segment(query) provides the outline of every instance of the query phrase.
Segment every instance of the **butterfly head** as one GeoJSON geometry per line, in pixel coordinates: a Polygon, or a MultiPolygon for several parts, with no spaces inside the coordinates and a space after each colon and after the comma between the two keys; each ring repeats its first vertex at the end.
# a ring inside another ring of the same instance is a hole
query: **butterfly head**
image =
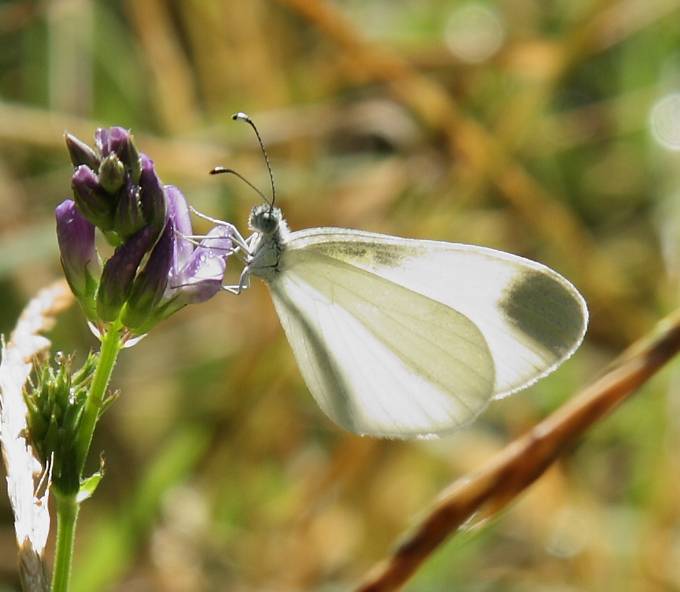
{"type": "Polygon", "coordinates": [[[257,206],[252,209],[249,220],[249,226],[252,230],[265,235],[271,235],[280,230],[281,226],[286,224],[283,220],[281,210],[275,207],[272,208],[269,204],[263,204],[257,206]]]}

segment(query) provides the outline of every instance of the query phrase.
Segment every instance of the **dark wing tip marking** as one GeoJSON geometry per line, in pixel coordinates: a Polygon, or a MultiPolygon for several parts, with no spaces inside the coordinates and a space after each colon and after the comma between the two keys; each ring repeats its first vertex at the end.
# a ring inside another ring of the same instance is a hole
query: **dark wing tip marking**
{"type": "Polygon", "coordinates": [[[584,314],[582,301],[575,289],[548,274],[537,271],[527,271],[508,287],[503,298],[499,303],[507,317],[521,331],[557,357],[562,357],[572,350],[582,337],[584,330],[584,314]]]}

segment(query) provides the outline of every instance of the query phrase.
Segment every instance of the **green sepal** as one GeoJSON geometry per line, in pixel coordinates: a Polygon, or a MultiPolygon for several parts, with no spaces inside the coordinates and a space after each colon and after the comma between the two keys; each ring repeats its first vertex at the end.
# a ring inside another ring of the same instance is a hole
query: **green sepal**
{"type": "Polygon", "coordinates": [[[104,457],[100,456],[100,466],[99,470],[83,480],[81,480],[80,487],[76,496],[76,502],[79,504],[88,499],[93,495],[100,483],[105,473],[105,468],[104,457]]]}

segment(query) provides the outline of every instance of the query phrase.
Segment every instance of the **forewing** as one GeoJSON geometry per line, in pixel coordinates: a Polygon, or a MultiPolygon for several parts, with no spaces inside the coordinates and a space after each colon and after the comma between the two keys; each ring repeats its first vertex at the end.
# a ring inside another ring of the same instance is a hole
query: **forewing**
{"type": "Polygon", "coordinates": [[[413,437],[445,432],[469,422],[486,406],[493,395],[494,369],[489,349],[479,329],[462,314],[434,300],[356,266],[313,250],[284,251],[284,270],[270,285],[275,306],[306,383],[322,409],[337,423],[353,432],[389,437],[413,437]]]}
{"type": "Polygon", "coordinates": [[[585,301],[573,285],[555,271],[541,264],[503,252],[477,246],[431,241],[421,241],[351,230],[324,228],[296,232],[290,236],[284,258],[293,261],[301,253],[314,253],[372,274],[443,304],[460,313],[479,329],[491,353],[495,370],[494,397],[499,398],[526,387],[553,370],[576,350],[583,338],[587,327],[588,313],[585,301]]]}

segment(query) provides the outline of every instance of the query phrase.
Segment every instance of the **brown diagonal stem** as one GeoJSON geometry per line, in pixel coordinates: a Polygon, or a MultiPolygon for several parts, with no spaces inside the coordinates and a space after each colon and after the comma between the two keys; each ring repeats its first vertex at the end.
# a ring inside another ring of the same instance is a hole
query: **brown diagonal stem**
{"type": "Polygon", "coordinates": [[[375,566],[357,588],[355,592],[385,592],[399,589],[439,545],[458,530],[461,525],[478,511],[483,510],[486,516],[499,511],[543,474],[547,468],[589,428],[631,395],[680,351],[680,310],[662,321],[653,334],[635,343],[616,360],[609,371],[524,435],[510,444],[487,462],[480,470],[453,483],[438,499],[426,516],[395,550],[392,555],[375,566]]]}

